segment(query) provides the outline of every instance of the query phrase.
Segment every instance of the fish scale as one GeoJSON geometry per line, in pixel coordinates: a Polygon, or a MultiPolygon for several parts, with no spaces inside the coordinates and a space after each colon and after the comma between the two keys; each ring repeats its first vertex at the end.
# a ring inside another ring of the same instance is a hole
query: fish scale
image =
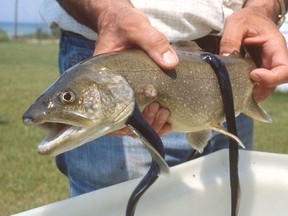
{"type": "MultiPolygon", "coordinates": [[[[134,111],[136,103],[142,109],[148,104],[155,101],[170,110],[170,116],[168,120],[174,131],[186,132],[188,141],[195,150],[202,151],[211,135],[211,129],[227,136],[232,139],[239,145],[244,147],[240,139],[228,131],[221,124],[225,119],[221,96],[217,78],[213,70],[207,62],[201,58],[202,53],[194,42],[186,43],[173,45],[179,59],[179,64],[175,69],[167,71],[160,69],[145,52],[138,49],[134,49],[104,54],[86,60],[68,70],[53,84],[39,96],[23,115],[23,123],[29,125],[35,125],[48,130],[48,136],[38,145],[38,153],[45,155],[57,155],[75,148],[97,138],[124,127],[134,111]],[[60,98],[68,94],[74,95],[70,98],[60,98]],[[91,96],[95,99],[93,104],[90,100],[91,96]]],[[[253,100],[252,93],[254,85],[250,79],[249,73],[255,68],[255,64],[249,57],[244,58],[235,53],[225,57],[218,57],[228,70],[233,92],[236,115],[243,113],[256,120],[264,122],[271,122],[271,117],[253,100]]],[[[162,155],[149,142],[144,144],[151,154],[154,162],[158,164],[160,170],[167,173],[168,167],[162,155]]]]}
{"type": "MultiPolygon", "coordinates": [[[[41,154],[58,154],[63,152],[61,141],[65,142],[65,150],[72,149],[98,137],[125,126],[125,120],[131,115],[135,99],[141,110],[149,103],[156,101],[171,112],[168,120],[174,131],[190,133],[188,140],[194,148],[201,151],[206,145],[202,140],[207,140],[207,130],[215,130],[226,135],[231,136],[220,124],[225,120],[221,99],[221,94],[219,89],[216,75],[210,65],[201,58],[201,51],[194,42],[173,45],[179,59],[179,65],[174,69],[169,71],[160,69],[149,57],[146,53],[138,49],[134,49],[100,55],[84,61],[68,70],[35,101],[24,115],[23,119],[30,118],[29,123],[37,125],[45,123],[45,119],[50,122],[56,122],[76,126],[81,132],[81,136],[75,133],[71,141],[58,140],[54,144],[47,142],[45,150],[38,149],[41,154]],[[59,101],[59,95],[68,90],[75,93],[75,102],[64,104],[59,101]],[[95,98],[97,106],[90,103],[82,103],[91,97],[95,98]],[[49,108],[44,101],[49,101],[49,108]],[[120,118],[121,122],[114,121],[120,118]],[[89,114],[84,112],[89,109],[89,114]]],[[[255,64],[249,57],[245,58],[236,53],[232,53],[229,57],[219,56],[220,60],[224,63],[229,73],[234,97],[235,111],[236,115],[243,113],[254,119],[266,122],[271,122],[271,118],[257,105],[252,96],[252,92],[254,85],[250,79],[249,73],[255,68],[255,64]]],[[[241,141],[237,140],[240,145],[241,141]]]]}

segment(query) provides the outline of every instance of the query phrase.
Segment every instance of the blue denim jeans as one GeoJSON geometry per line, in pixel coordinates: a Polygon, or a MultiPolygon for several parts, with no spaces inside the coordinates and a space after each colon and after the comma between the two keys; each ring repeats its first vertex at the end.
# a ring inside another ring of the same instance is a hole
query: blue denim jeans
{"type": "MultiPolygon", "coordinates": [[[[70,190],[70,195],[74,196],[109,186],[118,183],[142,176],[146,173],[150,165],[151,159],[150,155],[139,139],[135,139],[128,136],[121,137],[105,136],[90,142],[68,152],[62,154],[56,157],[56,163],[59,169],[69,178],[70,190]]],[[[190,147],[186,140],[186,135],[183,133],[172,133],[162,138],[165,147],[166,155],[166,160],[169,166],[173,166],[194,158],[228,147],[228,142],[227,138],[220,134],[213,132],[213,137],[209,142],[202,155],[190,147]]],[[[61,73],[79,62],[92,56],[95,44],[95,42],[73,33],[63,31],[60,42],[59,61],[59,69],[61,73]]],[[[251,149],[253,137],[253,121],[244,115],[237,116],[237,126],[239,137],[243,142],[247,149],[251,149]]]]}

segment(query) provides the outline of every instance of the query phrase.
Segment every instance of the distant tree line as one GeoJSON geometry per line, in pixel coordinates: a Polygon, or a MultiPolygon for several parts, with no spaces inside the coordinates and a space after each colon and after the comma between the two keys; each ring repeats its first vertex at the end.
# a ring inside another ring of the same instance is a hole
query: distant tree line
{"type": "Polygon", "coordinates": [[[4,41],[8,41],[9,39],[9,38],[6,32],[0,28],[0,42],[4,41]]]}
{"type": "MultiPolygon", "coordinates": [[[[41,40],[49,39],[53,39],[54,38],[59,39],[60,37],[60,30],[59,28],[53,29],[52,28],[51,32],[46,32],[41,28],[36,28],[36,31],[33,33],[19,36],[18,34],[17,38],[29,39],[29,38],[41,40]]],[[[2,29],[0,27],[0,42],[8,41],[12,38],[9,38],[8,34],[2,29]]]]}

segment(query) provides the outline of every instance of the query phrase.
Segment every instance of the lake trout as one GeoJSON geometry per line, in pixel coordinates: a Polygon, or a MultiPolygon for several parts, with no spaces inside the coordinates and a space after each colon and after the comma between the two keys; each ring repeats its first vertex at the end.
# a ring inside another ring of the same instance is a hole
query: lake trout
{"type": "MultiPolygon", "coordinates": [[[[241,143],[239,139],[228,132],[221,124],[225,119],[221,99],[221,95],[215,73],[208,63],[201,58],[201,52],[195,43],[188,45],[173,45],[180,61],[174,70],[166,71],[161,69],[142,51],[136,49],[110,53],[97,56],[83,62],[69,69],[36,100],[23,115],[23,122],[27,125],[36,125],[48,129],[50,134],[39,144],[38,153],[46,155],[56,155],[72,149],[94,139],[126,126],[125,123],[133,111],[135,100],[141,109],[152,102],[157,102],[162,106],[167,108],[171,112],[168,122],[172,125],[173,131],[186,132],[188,140],[195,149],[202,151],[210,137],[210,131],[214,130],[229,136],[241,143]]],[[[236,115],[243,113],[256,120],[264,122],[271,122],[271,118],[254,100],[252,96],[253,85],[248,74],[255,68],[254,62],[249,58],[243,58],[234,53],[227,57],[219,57],[224,63],[229,73],[233,91],[236,115]]]]}
{"type": "MultiPolygon", "coordinates": [[[[162,141],[142,118],[138,106],[142,109],[149,104],[156,101],[162,106],[168,108],[171,114],[168,120],[174,131],[186,132],[189,143],[197,150],[202,151],[211,136],[211,129],[233,138],[240,146],[244,147],[241,141],[234,135],[226,130],[221,124],[225,119],[225,114],[223,110],[222,97],[215,72],[203,58],[203,54],[196,44],[191,43],[178,43],[173,45],[180,61],[178,66],[174,70],[166,71],[159,68],[143,51],[135,49],[99,55],[83,62],[69,69],[36,100],[23,115],[23,123],[29,125],[36,125],[49,130],[48,136],[38,145],[38,153],[46,155],[57,155],[104,135],[128,125],[130,129],[137,134],[151,154],[153,158],[151,168],[134,191],[129,200],[126,215],[133,216],[137,202],[141,196],[157,178],[158,172],[169,173],[169,168],[164,159],[164,151],[162,141]]],[[[254,100],[252,96],[253,85],[248,74],[255,68],[254,62],[249,58],[242,58],[236,52],[227,57],[216,57],[228,71],[233,91],[235,111],[236,115],[243,113],[256,120],[267,122],[271,122],[271,118],[254,100]]]]}

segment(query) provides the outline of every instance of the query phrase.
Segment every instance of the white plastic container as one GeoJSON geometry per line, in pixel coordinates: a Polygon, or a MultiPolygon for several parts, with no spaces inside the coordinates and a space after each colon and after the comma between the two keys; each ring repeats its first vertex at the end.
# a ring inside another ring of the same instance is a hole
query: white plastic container
{"type": "MultiPolygon", "coordinates": [[[[230,216],[230,198],[229,167],[228,150],[222,150],[205,157],[200,158],[172,168],[170,177],[161,176],[156,182],[144,195],[140,200],[136,210],[135,216],[205,216],[230,216]]],[[[242,189],[239,216],[288,216],[288,155],[265,153],[246,151],[240,151],[239,172],[241,188],[242,189]]],[[[126,204],[131,193],[140,179],[136,179],[93,192],[17,214],[14,216],[125,216],[126,204]]]]}

